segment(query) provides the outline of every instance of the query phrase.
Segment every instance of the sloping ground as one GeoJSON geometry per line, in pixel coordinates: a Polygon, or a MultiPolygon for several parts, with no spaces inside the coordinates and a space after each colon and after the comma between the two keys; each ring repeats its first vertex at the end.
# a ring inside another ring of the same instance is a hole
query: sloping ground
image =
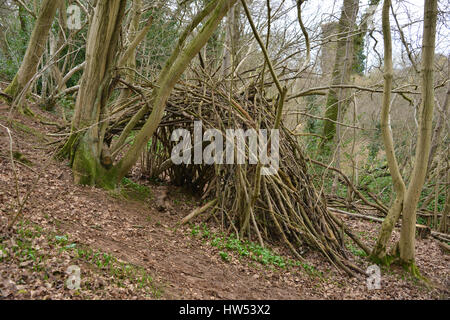
{"type": "MultiPolygon", "coordinates": [[[[449,256],[442,253],[434,240],[417,240],[417,263],[423,274],[429,278],[431,285],[427,286],[412,279],[397,268],[382,269],[382,289],[373,291],[367,290],[365,277],[351,278],[341,274],[319,255],[313,252],[306,253],[307,264],[283,268],[259,263],[235,253],[211,245],[212,239],[196,236],[192,226],[179,226],[178,222],[198,204],[193,197],[174,187],[159,185],[149,186],[148,197],[140,201],[127,199],[125,188],[112,192],[72,184],[70,169],[63,163],[48,159],[51,153],[45,143],[52,140],[44,134],[55,129],[23,116],[16,116],[13,123],[6,122],[7,109],[0,106],[0,123],[12,129],[17,166],[19,192],[22,198],[33,185],[33,190],[25,206],[23,219],[15,227],[15,233],[0,233],[0,298],[13,299],[23,298],[54,299],[84,298],[89,299],[333,299],[449,299],[449,256]],[[65,285],[67,268],[72,265],[80,266],[81,273],[81,290],[68,290],[65,285]],[[39,172],[43,176],[36,182],[39,172]]],[[[0,127],[0,227],[5,226],[16,203],[15,180],[8,154],[9,140],[4,129],[0,127]]],[[[373,244],[379,224],[343,217],[351,228],[368,244],[373,244]]],[[[356,254],[355,260],[364,270],[369,264],[356,248],[349,248],[356,254]]],[[[219,233],[220,223],[210,221],[206,227],[209,233],[219,233]]],[[[278,255],[287,257],[290,253],[275,245],[272,249],[278,255]]],[[[48,119],[53,115],[32,109],[48,119]]]]}

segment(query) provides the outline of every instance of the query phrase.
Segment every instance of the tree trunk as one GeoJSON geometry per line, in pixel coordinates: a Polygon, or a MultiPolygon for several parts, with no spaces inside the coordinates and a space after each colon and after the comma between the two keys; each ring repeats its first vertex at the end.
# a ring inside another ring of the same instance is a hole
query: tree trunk
{"type": "MultiPolygon", "coordinates": [[[[333,71],[331,85],[349,84],[352,67],[354,46],[353,43],[353,37],[351,33],[354,29],[357,15],[359,8],[359,1],[355,0],[344,0],[344,2],[338,28],[338,37],[339,39],[337,45],[335,63],[333,71]]],[[[338,119],[339,108],[341,108],[341,113],[345,113],[345,107],[346,103],[340,103],[340,99],[344,98],[346,95],[341,93],[345,90],[339,89],[330,89],[328,93],[325,114],[325,118],[337,121],[338,119]]],[[[336,131],[336,126],[335,122],[325,120],[324,123],[323,135],[329,141],[334,138],[336,131]]]]}
{"type": "Polygon", "coordinates": [[[234,70],[235,60],[235,44],[236,34],[235,36],[236,30],[235,26],[236,24],[236,14],[235,10],[229,10],[226,21],[225,36],[225,45],[222,69],[223,79],[232,79],[233,75],[232,74],[234,70]]]}
{"type": "Polygon", "coordinates": [[[88,35],[86,49],[86,66],[82,77],[75,107],[75,112],[72,122],[72,134],[68,145],[72,154],[74,179],[75,183],[91,185],[95,184],[106,187],[110,186],[110,180],[114,176],[113,172],[109,172],[101,165],[101,155],[103,147],[104,129],[107,124],[106,119],[107,111],[106,106],[109,95],[112,73],[112,69],[115,65],[115,59],[118,48],[118,41],[127,0],[102,0],[97,2],[88,35]]]}
{"type": "Polygon", "coordinates": [[[0,26],[0,48],[3,55],[7,60],[9,60],[11,59],[11,55],[8,48],[5,34],[3,29],[1,25],[0,26]]]}
{"type": "Polygon", "coordinates": [[[382,25],[384,44],[384,87],[383,102],[381,116],[381,126],[383,142],[384,143],[388,165],[392,178],[396,195],[395,200],[382,224],[379,236],[376,244],[371,255],[372,260],[376,262],[385,264],[389,263],[386,254],[387,245],[392,233],[392,231],[402,211],[405,192],[406,187],[400,172],[395,154],[395,150],[390,123],[390,111],[393,73],[392,52],[392,43],[389,16],[389,12],[391,4],[391,0],[385,0],[383,5],[382,18],[382,25]]]}
{"type": "Polygon", "coordinates": [[[370,0],[369,5],[364,13],[362,17],[361,22],[358,28],[359,33],[355,36],[354,45],[353,67],[352,68],[354,72],[361,74],[364,72],[367,58],[364,54],[365,38],[369,30],[372,26],[375,13],[378,6],[381,1],[379,0],[370,0]]]}
{"type": "Polygon", "coordinates": [[[437,9],[437,0],[425,0],[423,41],[422,50],[422,99],[419,128],[415,156],[416,157],[410,183],[406,192],[403,213],[401,232],[399,244],[400,258],[402,264],[408,268],[414,274],[419,275],[415,264],[415,242],[416,220],[416,209],[425,179],[430,151],[431,146],[432,126],[434,103],[434,71],[433,71],[435,52],[437,9]]]}
{"type": "Polygon", "coordinates": [[[25,34],[26,34],[28,30],[27,31],[26,15],[26,11],[24,7],[20,4],[19,5],[18,15],[20,24],[21,31],[25,34]]]}
{"type": "MultiPolygon", "coordinates": [[[[443,233],[447,233],[448,229],[447,220],[450,214],[450,187],[447,187],[446,197],[446,201],[444,209],[442,213],[441,219],[439,227],[439,231],[443,233]]],[[[450,169],[449,162],[447,162],[447,168],[446,183],[449,184],[450,182],[450,169]]]]}
{"type": "Polygon", "coordinates": [[[136,136],[132,145],[118,163],[110,168],[106,167],[102,164],[102,154],[106,113],[105,107],[111,80],[110,70],[117,51],[117,40],[126,0],[98,0],[88,37],[86,57],[86,68],[81,82],[79,95],[76,104],[71,137],[62,151],[63,156],[67,151],[71,157],[75,183],[93,185],[108,188],[114,187],[131,169],[138,159],[143,148],[149,140],[158,126],[163,115],[168,97],[176,83],[191,61],[206,43],[224,16],[237,0],[215,0],[200,14],[196,18],[181,37],[179,43],[183,44],[190,32],[214,9],[213,13],[198,33],[184,49],[180,45],[176,47],[165,68],[161,71],[152,96],[152,112],[143,127],[136,136]],[[79,133],[84,128],[87,132],[79,133]]]}
{"type": "MultiPolygon", "coordinates": [[[[450,103],[450,81],[447,85],[447,90],[444,102],[442,106],[442,110],[440,110],[436,126],[433,133],[432,144],[429,157],[428,164],[428,171],[431,167],[438,147],[442,142],[441,136],[447,120],[447,116],[448,110],[450,103]]],[[[447,66],[448,70],[448,74],[450,77],[450,58],[448,58],[447,66]]]]}
{"type": "MultiPolygon", "coordinates": [[[[136,39],[139,28],[139,24],[141,16],[142,0],[135,0],[132,5],[131,16],[131,21],[128,29],[127,40],[127,46],[131,45],[134,41],[136,39]]],[[[133,83],[134,76],[134,72],[130,69],[136,69],[136,47],[134,47],[130,53],[128,58],[124,62],[124,67],[131,68],[124,71],[125,77],[125,81],[128,83],[133,83]]],[[[124,88],[121,92],[118,102],[125,101],[131,94],[130,88],[124,88]]]]}
{"type": "MultiPolygon", "coordinates": [[[[55,37],[51,32],[50,35],[50,55],[56,62],[61,54],[59,52],[55,57],[55,55],[64,44],[65,42],[64,30],[67,29],[67,13],[65,1],[61,1],[59,9],[59,31],[55,37]]],[[[63,81],[63,75],[61,71],[58,66],[58,62],[52,65],[52,75],[56,82],[56,88],[60,88],[60,90],[68,89],[63,81]]]]}
{"type": "Polygon", "coordinates": [[[217,6],[204,26],[183,51],[179,53],[167,73],[161,74],[157,82],[153,102],[153,110],[143,127],[136,136],[132,145],[118,165],[118,177],[120,181],[131,169],[138,159],[141,151],[143,147],[153,135],[160,122],[164,112],[167,100],[172,90],[182,74],[185,70],[192,59],[197,56],[202,47],[204,46],[215,30],[226,13],[230,10],[237,0],[219,0],[217,6]]]}
{"type": "MultiPolygon", "coordinates": [[[[167,60],[163,69],[159,75],[159,81],[166,75],[168,74],[174,63],[177,59],[182,51],[186,40],[191,33],[216,7],[219,0],[213,0],[208,3],[203,10],[196,15],[191,22],[186,28],[183,33],[180,37],[176,46],[174,50],[168,60],[167,60]]],[[[139,110],[127,124],[117,140],[111,148],[112,154],[115,154],[123,145],[133,129],[136,125],[144,116],[147,111],[147,106],[145,106],[139,110]]],[[[157,91],[156,90],[152,92],[154,97],[157,91]]]]}
{"type": "Polygon", "coordinates": [[[25,55],[21,65],[11,84],[6,88],[4,92],[10,95],[14,100],[20,92],[24,89],[27,84],[33,77],[36,74],[39,62],[44,52],[46,45],[46,43],[52,23],[58,7],[60,7],[60,0],[44,0],[42,3],[39,14],[34,27],[25,55]]]}

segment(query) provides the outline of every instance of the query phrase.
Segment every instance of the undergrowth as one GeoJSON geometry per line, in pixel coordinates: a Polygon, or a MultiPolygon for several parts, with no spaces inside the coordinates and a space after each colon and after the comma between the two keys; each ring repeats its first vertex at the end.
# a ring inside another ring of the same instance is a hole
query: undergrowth
{"type": "MultiPolygon", "coordinates": [[[[110,278],[111,284],[120,287],[124,287],[129,284],[135,285],[142,290],[152,298],[160,298],[162,294],[162,289],[157,286],[154,281],[152,276],[142,267],[121,261],[112,255],[108,253],[93,249],[85,245],[70,241],[69,235],[52,232],[45,232],[40,226],[31,224],[32,223],[22,221],[17,224],[16,237],[13,243],[8,251],[6,243],[7,238],[0,237],[0,262],[15,261],[21,266],[29,268],[34,272],[40,272],[42,280],[48,280],[50,274],[54,274],[54,270],[49,270],[47,264],[50,259],[54,258],[56,252],[57,256],[66,251],[71,258],[70,264],[82,266],[84,270],[90,269],[96,273],[100,273],[110,278]],[[36,240],[44,237],[50,248],[57,249],[53,252],[49,252],[36,245],[36,240]]],[[[83,281],[81,290],[96,290],[89,281],[83,281]]]]}
{"type": "Polygon", "coordinates": [[[246,240],[238,239],[235,234],[226,235],[223,233],[215,233],[210,230],[205,223],[198,225],[192,225],[190,234],[194,237],[198,237],[209,243],[212,246],[219,250],[218,254],[224,262],[228,262],[232,260],[233,255],[237,255],[240,258],[250,259],[251,261],[256,262],[264,266],[272,266],[277,268],[286,269],[290,267],[301,267],[307,274],[319,277],[323,277],[323,273],[315,268],[315,267],[297,260],[293,260],[276,254],[271,249],[263,247],[256,243],[246,240]]]}
{"type": "Polygon", "coordinates": [[[133,200],[144,201],[152,198],[152,194],[150,189],[148,186],[144,186],[137,183],[128,178],[124,177],[122,181],[120,188],[118,188],[118,194],[123,197],[127,199],[133,200]]]}

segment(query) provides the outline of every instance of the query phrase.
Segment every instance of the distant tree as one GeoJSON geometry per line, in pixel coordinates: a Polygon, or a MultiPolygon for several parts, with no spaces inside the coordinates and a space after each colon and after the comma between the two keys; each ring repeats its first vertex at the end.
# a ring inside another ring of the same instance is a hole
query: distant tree
{"type": "MultiPolygon", "coordinates": [[[[352,33],[354,30],[358,11],[359,11],[359,0],[344,0],[341,15],[337,29],[338,37],[334,66],[331,81],[331,85],[336,86],[349,83],[353,65],[354,42],[352,33]]],[[[341,101],[344,97],[345,90],[337,88],[331,88],[328,93],[326,104],[325,118],[330,120],[324,120],[323,136],[329,141],[334,138],[336,131],[336,122],[338,119],[339,108],[342,112],[345,108],[345,103],[341,101]]],[[[325,140],[322,145],[325,145],[325,140]]]]}
{"type": "Polygon", "coordinates": [[[12,99],[15,99],[25,87],[32,78],[36,74],[39,62],[44,52],[50,29],[58,7],[60,7],[62,0],[44,0],[41,5],[39,13],[24,57],[20,67],[16,75],[10,85],[6,88],[4,92],[12,97],[12,99]]]}

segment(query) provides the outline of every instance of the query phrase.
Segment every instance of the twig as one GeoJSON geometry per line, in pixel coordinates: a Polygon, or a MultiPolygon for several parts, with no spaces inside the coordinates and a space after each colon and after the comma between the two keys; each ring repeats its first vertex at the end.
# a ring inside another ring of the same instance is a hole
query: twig
{"type": "Polygon", "coordinates": [[[213,206],[217,203],[217,199],[214,199],[203,206],[194,210],[188,215],[182,219],[180,223],[183,224],[185,224],[194,218],[198,215],[204,212],[213,206]]]}

